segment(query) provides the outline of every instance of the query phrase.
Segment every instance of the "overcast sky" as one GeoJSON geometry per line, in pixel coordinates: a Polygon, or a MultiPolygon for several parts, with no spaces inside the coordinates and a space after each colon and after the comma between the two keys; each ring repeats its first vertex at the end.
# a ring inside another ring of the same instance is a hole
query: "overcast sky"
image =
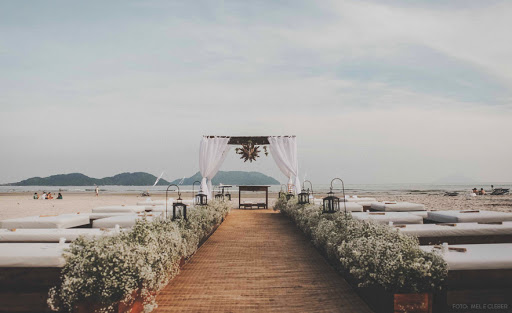
{"type": "MultiPolygon", "coordinates": [[[[297,135],[300,172],[316,183],[327,183],[337,175],[349,183],[433,182],[445,177],[466,177],[475,181],[512,182],[512,39],[512,1],[181,1],[0,1],[0,184],[36,176],[80,172],[93,177],[109,176],[122,172],[145,171],[157,175],[163,170],[167,179],[192,175],[198,170],[198,151],[201,135],[297,135]]],[[[286,181],[269,156],[251,164],[242,163],[233,150],[221,170],[257,170],[286,181]]]]}

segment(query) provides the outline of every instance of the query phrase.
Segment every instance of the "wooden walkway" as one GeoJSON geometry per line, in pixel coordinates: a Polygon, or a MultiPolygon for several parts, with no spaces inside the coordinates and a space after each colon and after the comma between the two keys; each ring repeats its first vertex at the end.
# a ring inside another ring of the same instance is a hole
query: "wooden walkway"
{"type": "Polygon", "coordinates": [[[225,221],[183,268],[181,272],[157,297],[158,308],[154,312],[331,312],[363,313],[371,311],[355,293],[348,284],[325,260],[294,225],[285,217],[269,210],[232,210],[225,221]]]}

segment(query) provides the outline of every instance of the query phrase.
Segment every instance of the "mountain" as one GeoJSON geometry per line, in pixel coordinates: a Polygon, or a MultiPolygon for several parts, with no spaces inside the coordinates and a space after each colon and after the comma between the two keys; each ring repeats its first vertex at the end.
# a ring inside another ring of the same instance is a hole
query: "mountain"
{"type": "MultiPolygon", "coordinates": [[[[42,177],[34,177],[15,183],[7,184],[13,186],[82,186],[105,185],[136,186],[148,186],[153,185],[157,178],[156,176],[142,172],[136,172],[132,173],[122,173],[114,176],[102,178],[100,179],[92,178],[80,173],[62,174],[41,178],[42,177]]],[[[169,183],[165,179],[160,179],[158,185],[168,185],[169,183]]]]}
{"type": "MultiPolygon", "coordinates": [[[[280,185],[279,181],[271,177],[258,172],[232,171],[219,171],[216,175],[212,180],[212,184],[215,185],[221,184],[228,185],[280,185]]],[[[190,177],[184,179],[182,185],[192,185],[196,181],[201,181],[202,177],[200,173],[198,172],[190,177]]],[[[181,181],[181,179],[177,179],[173,181],[172,180],[171,184],[179,184],[181,181]]]]}

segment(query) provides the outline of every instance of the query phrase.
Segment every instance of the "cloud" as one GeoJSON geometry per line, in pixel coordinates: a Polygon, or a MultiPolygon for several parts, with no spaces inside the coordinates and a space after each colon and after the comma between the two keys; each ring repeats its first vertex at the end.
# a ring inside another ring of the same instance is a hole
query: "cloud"
{"type": "MultiPolygon", "coordinates": [[[[1,15],[0,30],[0,133],[0,143],[6,150],[2,181],[7,182],[32,176],[77,171],[99,177],[126,171],[146,170],[156,174],[164,170],[174,177],[188,175],[197,170],[196,158],[198,141],[202,134],[244,135],[275,134],[295,134],[299,136],[302,169],[313,179],[323,181],[339,174],[358,182],[431,181],[457,170],[478,179],[505,180],[511,176],[499,164],[512,154],[511,148],[501,142],[499,134],[510,132],[509,122],[512,111],[512,42],[505,40],[512,23],[509,18],[512,6],[509,2],[473,2],[469,7],[459,2],[447,6],[428,2],[387,3],[366,1],[298,2],[265,2],[251,3],[207,1],[187,4],[162,1],[135,1],[126,3],[63,3],[29,7],[4,3],[12,16],[1,15]]],[[[262,171],[280,176],[271,161],[258,164],[262,171]]],[[[252,169],[229,158],[223,169],[252,169]]]]}

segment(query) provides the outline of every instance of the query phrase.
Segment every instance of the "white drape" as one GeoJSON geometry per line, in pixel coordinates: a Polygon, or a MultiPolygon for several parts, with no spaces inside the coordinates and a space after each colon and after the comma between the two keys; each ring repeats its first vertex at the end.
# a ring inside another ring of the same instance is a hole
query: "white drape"
{"type": "Polygon", "coordinates": [[[282,173],[288,177],[289,179],[288,183],[292,185],[295,180],[295,189],[297,194],[301,192],[300,185],[300,181],[298,175],[298,169],[297,146],[296,137],[289,137],[271,136],[273,137],[268,137],[270,150],[272,156],[282,173]]]}
{"type": "Polygon", "coordinates": [[[228,144],[230,138],[226,137],[215,137],[213,138],[203,137],[200,144],[199,159],[199,166],[202,177],[201,186],[202,191],[211,199],[213,190],[211,179],[215,176],[225,159],[230,148],[228,144]]]}

